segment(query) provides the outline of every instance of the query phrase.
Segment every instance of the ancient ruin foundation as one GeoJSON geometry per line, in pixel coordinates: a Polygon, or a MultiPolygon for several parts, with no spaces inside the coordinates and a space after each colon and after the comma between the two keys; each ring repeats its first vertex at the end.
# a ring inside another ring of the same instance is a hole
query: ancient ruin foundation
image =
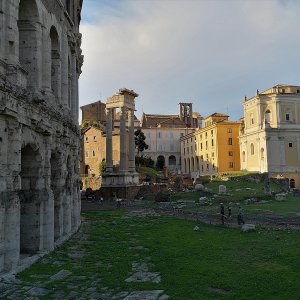
{"type": "Polygon", "coordinates": [[[32,254],[53,249],[55,241],[68,236],[77,229],[80,223],[79,172],[79,143],[78,110],[78,78],[81,72],[82,58],[80,47],[81,37],[78,31],[82,0],[20,0],[0,1],[0,272],[12,270],[18,265],[22,254],[32,254]]]}

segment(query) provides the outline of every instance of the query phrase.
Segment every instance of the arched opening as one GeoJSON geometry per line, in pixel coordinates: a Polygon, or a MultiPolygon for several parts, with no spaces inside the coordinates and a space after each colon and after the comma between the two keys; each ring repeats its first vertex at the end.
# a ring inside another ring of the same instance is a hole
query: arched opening
{"type": "Polygon", "coordinates": [[[64,197],[63,193],[64,179],[62,183],[62,181],[63,177],[61,156],[60,155],[56,153],[52,153],[50,161],[51,171],[51,188],[53,193],[54,199],[54,239],[55,241],[62,236],[63,220],[63,213],[62,202],[64,197]]]}
{"type": "Polygon", "coordinates": [[[161,170],[164,168],[165,164],[165,157],[161,155],[160,154],[157,158],[156,167],[161,170]]]}
{"type": "Polygon", "coordinates": [[[250,151],[251,155],[254,155],[255,151],[254,150],[254,145],[252,142],[250,146],[250,151]]]}
{"type": "Polygon", "coordinates": [[[186,159],[184,159],[184,163],[183,168],[184,173],[188,172],[187,171],[187,167],[186,163],[187,165],[186,159]]]}
{"type": "Polygon", "coordinates": [[[187,162],[187,173],[190,173],[191,171],[190,157],[189,159],[188,157],[187,162]]]}
{"type": "Polygon", "coordinates": [[[85,176],[88,177],[89,175],[90,170],[90,166],[89,165],[85,165],[85,176]]]}
{"type": "Polygon", "coordinates": [[[71,68],[70,55],[68,57],[68,106],[69,110],[71,108],[72,92],[72,72],[71,68]]]}
{"type": "Polygon", "coordinates": [[[60,50],[59,37],[56,29],[53,25],[50,30],[51,48],[51,86],[52,92],[55,97],[57,102],[60,103],[61,87],[61,67],[60,50]]]}
{"type": "Polygon", "coordinates": [[[295,188],[295,180],[294,179],[290,179],[290,188],[295,188]]]}
{"type": "Polygon", "coordinates": [[[28,73],[27,78],[27,88],[38,89],[40,86],[40,74],[41,65],[40,58],[41,56],[39,52],[41,50],[38,42],[40,38],[40,33],[39,16],[37,6],[35,0],[21,0],[19,6],[18,24],[19,38],[19,61],[23,69],[28,73]]]}
{"type": "Polygon", "coordinates": [[[268,108],[265,112],[265,123],[269,124],[271,121],[271,112],[268,108]]]}
{"type": "Polygon", "coordinates": [[[191,170],[192,172],[195,171],[194,167],[195,169],[194,157],[192,157],[191,162],[191,170]]]}
{"type": "Polygon", "coordinates": [[[20,175],[21,181],[21,189],[19,193],[20,205],[20,253],[33,254],[40,250],[42,246],[40,242],[41,236],[40,230],[41,224],[41,201],[38,186],[40,178],[41,158],[37,152],[33,150],[31,146],[28,145],[21,150],[21,171],[20,175]]]}
{"type": "Polygon", "coordinates": [[[176,157],[174,155],[170,155],[172,156],[169,156],[168,163],[169,167],[173,169],[174,168],[176,167],[176,157]]]}
{"type": "Polygon", "coordinates": [[[73,175],[73,171],[74,169],[70,156],[68,156],[67,161],[67,166],[66,164],[67,170],[67,174],[65,186],[66,186],[66,195],[64,198],[62,203],[63,207],[63,235],[64,235],[68,234],[71,230],[71,217],[72,219],[71,212],[72,195],[73,185],[73,179],[72,181],[73,175]]]}

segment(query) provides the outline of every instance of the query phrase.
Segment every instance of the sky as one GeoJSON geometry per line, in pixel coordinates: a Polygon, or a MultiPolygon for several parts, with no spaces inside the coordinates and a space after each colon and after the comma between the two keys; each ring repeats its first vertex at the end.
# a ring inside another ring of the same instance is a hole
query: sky
{"type": "Polygon", "coordinates": [[[192,102],[194,111],[205,117],[215,112],[228,114],[233,122],[243,116],[243,102],[245,95],[249,98],[255,95],[257,90],[262,91],[278,84],[300,85],[300,1],[296,0],[84,0],[80,30],[82,34],[82,47],[84,58],[84,63],[79,83],[80,106],[100,100],[103,102],[121,88],[133,89],[139,96],[136,100],[136,114],[139,119],[143,112],[150,114],[178,114],[178,102],[192,102]]]}

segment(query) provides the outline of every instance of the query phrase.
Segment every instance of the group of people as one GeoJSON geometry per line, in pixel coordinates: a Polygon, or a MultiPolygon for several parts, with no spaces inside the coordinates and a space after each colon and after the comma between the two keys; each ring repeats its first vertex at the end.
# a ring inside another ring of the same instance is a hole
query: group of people
{"type": "MultiPolygon", "coordinates": [[[[226,218],[225,213],[225,207],[223,203],[220,204],[220,209],[221,221],[224,226],[225,221],[225,217],[227,220],[227,218],[231,220],[232,218],[232,210],[231,206],[228,206],[228,215],[226,218]]],[[[238,222],[238,225],[244,224],[244,214],[243,209],[239,206],[237,218],[238,222]]]]}

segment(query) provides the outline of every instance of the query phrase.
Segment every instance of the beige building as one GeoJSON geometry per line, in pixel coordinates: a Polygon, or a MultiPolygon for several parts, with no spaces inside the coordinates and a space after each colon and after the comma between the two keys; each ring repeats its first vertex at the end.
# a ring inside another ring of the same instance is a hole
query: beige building
{"type": "Polygon", "coordinates": [[[261,93],[257,92],[255,96],[249,99],[245,98],[243,103],[244,111],[244,117],[239,138],[240,139],[241,169],[250,171],[267,172],[272,176],[277,177],[285,177],[289,178],[291,187],[300,187],[300,111],[300,86],[296,86],[279,84],[261,93]]]}
{"type": "Polygon", "coordinates": [[[146,142],[149,147],[147,150],[144,150],[143,155],[151,157],[154,161],[156,163],[159,158],[162,158],[166,167],[172,172],[176,172],[181,170],[180,138],[196,130],[196,128],[201,127],[201,123],[202,119],[200,115],[192,112],[192,103],[179,103],[179,115],[168,115],[146,114],[143,113],[141,121],[141,128],[144,133],[146,138],[146,142]]]}
{"type": "Polygon", "coordinates": [[[200,176],[207,175],[213,175],[219,172],[229,172],[239,170],[240,166],[239,143],[238,138],[240,123],[229,121],[227,115],[215,113],[204,119],[204,128],[200,129],[181,138],[182,173],[188,175],[194,179],[200,176]]]}

